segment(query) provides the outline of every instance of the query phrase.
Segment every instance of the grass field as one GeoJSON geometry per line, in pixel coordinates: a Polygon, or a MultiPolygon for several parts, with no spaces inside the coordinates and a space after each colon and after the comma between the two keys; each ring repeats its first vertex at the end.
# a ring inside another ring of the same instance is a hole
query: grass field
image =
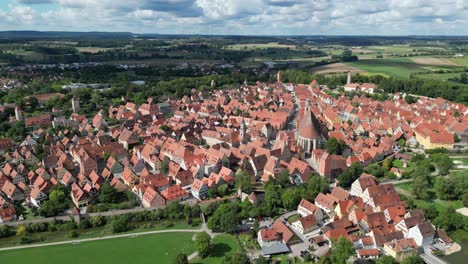
{"type": "Polygon", "coordinates": [[[456,66],[435,66],[419,64],[415,62],[408,58],[400,58],[396,59],[375,59],[361,60],[353,62],[346,62],[347,65],[372,73],[380,73],[397,77],[404,78],[408,78],[412,72],[413,73],[427,71],[431,70],[440,69],[454,68],[456,66]]]}
{"type": "MultiPolygon", "coordinates": [[[[212,242],[213,246],[212,253],[207,257],[203,259],[199,258],[194,259],[191,263],[204,264],[219,264],[226,255],[236,252],[241,249],[237,239],[234,236],[226,234],[220,234],[214,238],[212,242]]],[[[163,263],[162,261],[157,263],[163,263]]]]}
{"type": "Polygon", "coordinates": [[[145,235],[133,238],[125,238],[111,239],[99,241],[85,242],[78,244],[73,244],[16,250],[0,252],[0,258],[3,263],[33,263],[38,264],[61,263],[75,264],[82,263],[94,264],[109,263],[119,264],[136,263],[172,263],[175,256],[179,253],[185,253],[190,256],[195,250],[195,246],[192,240],[194,233],[161,233],[163,234],[145,235]]]}
{"type": "MultiPolygon", "coordinates": [[[[68,231],[41,232],[33,233],[32,232],[31,237],[34,243],[47,243],[63,241],[69,240],[91,238],[112,235],[112,233],[109,229],[104,226],[100,227],[96,227],[87,229],[77,230],[80,237],[71,239],[66,237],[68,231]]],[[[193,225],[189,225],[184,222],[176,222],[173,226],[169,228],[165,227],[162,223],[153,223],[153,226],[151,228],[147,228],[141,227],[145,224],[140,222],[140,227],[136,227],[132,230],[125,233],[134,233],[157,230],[170,229],[191,229],[199,227],[199,222],[197,218],[193,225]]],[[[15,235],[15,236],[0,239],[0,247],[9,247],[16,246],[20,245],[20,236],[15,235]]]]}

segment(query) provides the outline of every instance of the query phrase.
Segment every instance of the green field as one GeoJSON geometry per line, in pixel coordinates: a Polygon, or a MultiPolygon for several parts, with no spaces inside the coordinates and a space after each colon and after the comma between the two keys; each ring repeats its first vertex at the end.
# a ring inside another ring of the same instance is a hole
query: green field
{"type": "Polygon", "coordinates": [[[462,58],[454,58],[448,59],[451,61],[459,65],[464,66],[468,66],[468,56],[466,56],[462,58]]]}
{"type": "Polygon", "coordinates": [[[427,79],[434,79],[447,80],[450,78],[459,78],[461,73],[430,73],[426,74],[421,74],[417,75],[417,77],[427,79]]]}
{"type": "MultiPolygon", "coordinates": [[[[100,227],[95,227],[87,229],[77,229],[79,236],[78,238],[67,238],[68,231],[59,230],[51,232],[40,232],[32,233],[31,237],[34,243],[47,243],[64,241],[69,240],[92,238],[113,235],[113,233],[105,225],[100,227]]],[[[192,223],[194,225],[189,225],[184,222],[176,222],[170,227],[166,227],[164,223],[151,223],[151,228],[146,228],[144,223],[138,223],[138,226],[133,226],[135,228],[130,231],[124,233],[135,233],[158,230],[173,229],[191,229],[196,228],[200,225],[198,219],[192,223]]],[[[20,240],[21,236],[17,235],[9,237],[0,239],[0,247],[9,247],[16,246],[20,245],[20,240]]]]}
{"type": "MultiPolygon", "coordinates": [[[[199,258],[194,259],[191,263],[204,264],[219,264],[225,256],[232,253],[237,252],[240,248],[238,241],[234,236],[226,234],[220,234],[215,237],[212,242],[213,246],[211,251],[212,253],[207,257],[203,259],[199,258]]],[[[157,263],[162,263],[161,261],[157,263]]]]}
{"type": "Polygon", "coordinates": [[[172,263],[175,256],[179,253],[185,253],[190,256],[195,250],[195,246],[192,240],[194,233],[160,233],[162,234],[144,235],[133,238],[125,238],[111,239],[99,241],[85,242],[78,244],[72,244],[15,250],[0,252],[0,258],[3,263],[32,263],[39,264],[62,263],[75,264],[83,263],[94,264],[111,263],[115,264],[140,263],[172,263]]]}
{"type": "Polygon", "coordinates": [[[425,72],[430,70],[441,69],[445,69],[456,68],[452,66],[435,66],[419,64],[414,62],[408,58],[393,58],[391,59],[375,59],[361,60],[353,62],[346,62],[347,65],[361,69],[367,71],[371,73],[379,73],[392,76],[403,78],[408,78],[411,73],[421,72],[425,72]]]}

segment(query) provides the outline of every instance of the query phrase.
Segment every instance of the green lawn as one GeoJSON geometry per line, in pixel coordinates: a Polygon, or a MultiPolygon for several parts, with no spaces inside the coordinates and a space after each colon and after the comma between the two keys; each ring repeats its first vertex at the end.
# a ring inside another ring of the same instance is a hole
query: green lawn
{"type": "Polygon", "coordinates": [[[300,218],[300,215],[298,214],[296,214],[291,216],[286,220],[290,223],[293,223],[294,222],[300,218]]]}
{"type": "MultiPolygon", "coordinates": [[[[77,230],[79,234],[79,238],[67,238],[68,231],[41,232],[33,233],[32,232],[31,237],[34,243],[47,243],[64,241],[69,240],[81,239],[98,237],[112,235],[111,231],[105,226],[100,227],[95,227],[87,229],[83,229],[77,230]]],[[[170,229],[194,229],[199,227],[199,223],[198,219],[194,219],[194,225],[189,225],[184,222],[175,222],[173,226],[168,227],[162,223],[158,223],[152,222],[152,226],[149,228],[145,228],[145,223],[138,223],[138,226],[126,233],[134,233],[157,230],[170,229]]],[[[15,235],[10,237],[0,239],[0,247],[9,247],[16,246],[20,245],[20,236],[15,235]]]]}
{"type": "Polygon", "coordinates": [[[411,184],[413,183],[409,182],[404,183],[396,184],[395,187],[397,187],[407,191],[411,192],[412,189],[411,184]]]}
{"type": "MultiPolygon", "coordinates": [[[[211,251],[212,253],[207,257],[203,259],[199,258],[194,259],[191,263],[203,264],[219,264],[224,257],[229,254],[236,252],[241,249],[237,239],[234,236],[226,234],[220,234],[215,237],[212,242],[213,246],[211,251]]],[[[157,263],[163,263],[162,261],[157,263]]]]}
{"type": "Polygon", "coordinates": [[[111,263],[115,264],[140,263],[172,263],[175,256],[179,253],[185,253],[190,256],[195,250],[195,246],[192,240],[194,233],[160,233],[162,234],[144,235],[133,238],[125,238],[111,239],[99,241],[85,242],[78,244],[73,244],[16,250],[0,252],[0,258],[3,263],[29,263],[42,264],[61,263],[76,264],[83,263],[94,264],[111,263]]]}

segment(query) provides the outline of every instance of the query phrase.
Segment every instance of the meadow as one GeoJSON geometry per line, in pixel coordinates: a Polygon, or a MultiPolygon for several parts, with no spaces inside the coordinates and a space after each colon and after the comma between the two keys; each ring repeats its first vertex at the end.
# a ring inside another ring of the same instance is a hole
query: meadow
{"type": "Polygon", "coordinates": [[[192,240],[194,233],[160,233],[162,234],[145,235],[134,237],[111,239],[105,240],[53,246],[5,251],[0,252],[0,258],[3,263],[33,263],[37,264],[60,263],[76,264],[81,263],[95,264],[106,263],[122,264],[131,263],[172,263],[175,256],[179,253],[185,253],[189,255],[195,252],[195,246],[192,240]]]}

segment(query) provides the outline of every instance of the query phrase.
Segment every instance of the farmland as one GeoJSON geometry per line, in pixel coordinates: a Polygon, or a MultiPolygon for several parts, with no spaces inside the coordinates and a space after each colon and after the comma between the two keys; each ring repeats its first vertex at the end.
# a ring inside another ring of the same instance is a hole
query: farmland
{"type": "Polygon", "coordinates": [[[162,234],[144,235],[136,237],[122,238],[72,244],[15,250],[0,252],[0,259],[5,263],[28,263],[33,262],[37,264],[58,263],[87,263],[91,264],[98,263],[171,263],[174,257],[179,253],[185,253],[189,255],[195,251],[195,246],[192,241],[193,233],[160,233],[162,234]]]}
{"type": "Polygon", "coordinates": [[[441,66],[431,65],[419,64],[407,58],[397,58],[393,59],[373,59],[363,60],[352,62],[347,62],[346,64],[353,67],[372,73],[381,73],[385,75],[393,76],[403,78],[408,78],[411,73],[426,72],[431,70],[442,69],[448,69],[457,68],[454,66],[441,66]]]}

